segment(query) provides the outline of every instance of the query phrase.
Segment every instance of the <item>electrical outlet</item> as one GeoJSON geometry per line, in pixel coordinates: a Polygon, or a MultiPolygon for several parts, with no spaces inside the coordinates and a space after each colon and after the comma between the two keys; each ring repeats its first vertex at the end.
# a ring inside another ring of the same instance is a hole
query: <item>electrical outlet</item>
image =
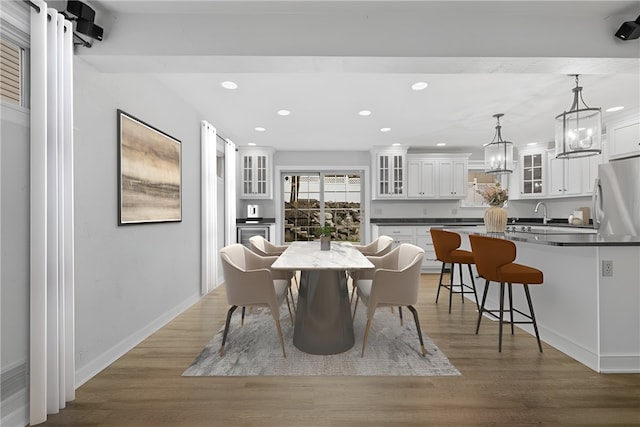
{"type": "Polygon", "coordinates": [[[611,260],[603,260],[602,263],[602,276],[605,277],[612,277],[613,275],[613,261],[611,260]]]}
{"type": "Polygon", "coordinates": [[[423,210],[423,214],[426,215],[427,215],[427,208],[424,208],[423,210]]]}
{"type": "Polygon", "coordinates": [[[454,209],[451,210],[451,214],[453,215],[457,215],[458,211],[458,210],[454,208],[454,209]]]}

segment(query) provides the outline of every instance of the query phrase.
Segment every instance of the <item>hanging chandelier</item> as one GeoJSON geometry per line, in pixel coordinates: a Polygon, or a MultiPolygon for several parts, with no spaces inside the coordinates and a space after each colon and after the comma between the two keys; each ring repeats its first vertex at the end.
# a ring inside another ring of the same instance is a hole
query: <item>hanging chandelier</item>
{"type": "Polygon", "coordinates": [[[496,114],[492,116],[497,119],[496,132],[492,142],[484,145],[485,161],[485,173],[492,174],[505,174],[513,172],[513,143],[502,139],[501,131],[500,118],[505,114],[496,114]]]}
{"type": "Polygon", "coordinates": [[[576,87],[572,90],[574,94],[573,103],[570,110],[556,116],[555,129],[555,136],[556,158],[576,158],[596,155],[601,153],[601,108],[591,108],[587,106],[582,97],[582,87],[579,86],[579,75],[569,75],[575,77],[576,87]],[[581,101],[584,107],[579,106],[581,101]]]}

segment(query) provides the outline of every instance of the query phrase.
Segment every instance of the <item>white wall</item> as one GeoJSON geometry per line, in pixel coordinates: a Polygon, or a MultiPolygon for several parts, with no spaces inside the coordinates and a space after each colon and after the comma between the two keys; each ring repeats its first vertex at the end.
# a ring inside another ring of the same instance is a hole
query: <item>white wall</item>
{"type": "Polygon", "coordinates": [[[151,76],[139,74],[104,74],[98,72],[77,55],[75,61],[74,125],[75,155],[76,340],[77,382],[84,382],[198,299],[200,292],[200,122],[202,117],[189,105],[167,90],[151,76]],[[117,133],[116,112],[118,108],[182,141],[182,222],[117,226],[117,133]]]}

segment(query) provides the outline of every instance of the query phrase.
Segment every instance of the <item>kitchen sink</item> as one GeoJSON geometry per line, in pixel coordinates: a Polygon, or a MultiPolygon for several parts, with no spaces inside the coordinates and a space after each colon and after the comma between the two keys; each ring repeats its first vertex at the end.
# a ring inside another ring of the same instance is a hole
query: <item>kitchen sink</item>
{"type": "Polygon", "coordinates": [[[571,227],[549,226],[537,226],[515,225],[507,225],[505,232],[514,232],[536,234],[554,235],[557,234],[597,234],[597,230],[590,228],[571,227]]]}

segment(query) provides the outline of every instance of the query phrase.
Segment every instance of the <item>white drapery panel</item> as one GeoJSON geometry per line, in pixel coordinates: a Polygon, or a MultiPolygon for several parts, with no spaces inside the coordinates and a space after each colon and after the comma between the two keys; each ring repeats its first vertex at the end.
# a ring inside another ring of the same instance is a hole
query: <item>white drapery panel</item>
{"type": "Polygon", "coordinates": [[[216,211],[217,189],[217,174],[216,170],[217,164],[216,143],[217,145],[217,131],[209,122],[201,121],[201,200],[202,210],[201,214],[202,220],[202,275],[201,292],[203,296],[215,288],[216,284],[217,271],[217,260],[218,254],[216,249],[217,222],[216,211]]]}
{"type": "Polygon", "coordinates": [[[225,140],[225,229],[225,245],[235,244],[237,239],[236,234],[236,162],[237,160],[236,147],[234,143],[228,139],[225,140]]]}
{"type": "Polygon", "coordinates": [[[32,0],[37,7],[31,10],[31,80],[30,203],[30,425],[45,422],[49,413],[56,413],[75,397],[74,322],[73,171],[73,101],[73,55],[72,24],[54,9],[47,9],[47,4],[41,0],[32,0]]]}

